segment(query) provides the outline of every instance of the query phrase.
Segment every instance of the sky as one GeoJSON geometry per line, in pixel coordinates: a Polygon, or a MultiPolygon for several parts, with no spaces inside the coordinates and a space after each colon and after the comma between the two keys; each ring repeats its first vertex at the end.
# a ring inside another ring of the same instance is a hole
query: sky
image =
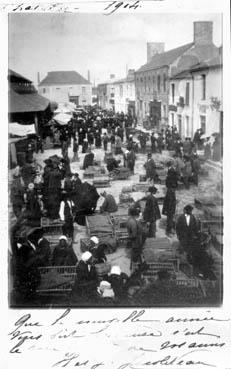
{"type": "Polygon", "coordinates": [[[45,77],[48,71],[75,70],[86,78],[89,69],[92,83],[96,84],[108,80],[110,74],[115,74],[116,78],[124,78],[126,74],[126,69],[137,69],[146,62],[147,52],[147,42],[165,42],[165,51],[193,41],[193,21],[213,21],[213,41],[216,46],[220,46],[222,42],[222,20],[220,14],[142,14],[115,14],[108,16],[97,14],[31,14],[10,13],[9,18],[9,35],[8,39],[9,55],[9,67],[19,73],[30,79],[37,85],[37,76],[39,71],[40,80],[45,77]]]}

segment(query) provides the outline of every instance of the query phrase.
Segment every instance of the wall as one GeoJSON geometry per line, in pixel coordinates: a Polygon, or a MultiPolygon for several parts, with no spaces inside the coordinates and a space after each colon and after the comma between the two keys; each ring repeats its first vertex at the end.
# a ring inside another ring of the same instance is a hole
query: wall
{"type": "Polygon", "coordinates": [[[139,123],[143,123],[143,122],[150,113],[149,105],[150,107],[150,102],[156,100],[161,102],[161,110],[162,118],[159,123],[167,123],[168,119],[168,98],[169,90],[168,71],[168,67],[164,66],[164,67],[158,69],[147,71],[140,72],[136,72],[135,82],[136,104],[137,118],[139,123]],[[158,88],[158,75],[160,79],[159,90],[158,88]]]}
{"type": "Polygon", "coordinates": [[[79,105],[91,105],[92,101],[92,86],[89,84],[85,85],[64,85],[46,86],[42,86],[38,87],[39,92],[42,96],[46,97],[52,101],[54,101],[58,103],[64,103],[69,101],[69,95],[74,96],[79,96],[79,105]],[[85,89],[85,91],[82,90],[85,89]],[[44,91],[45,88],[45,93],[44,91]]]}
{"type": "Polygon", "coordinates": [[[200,128],[201,116],[205,116],[206,122],[206,135],[209,136],[213,133],[220,131],[220,113],[222,110],[222,104],[218,110],[212,108],[211,97],[215,97],[222,102],[222,72],[221,68],[216,68],[210,69],[206,75],[206,99],[202,101],[201,85],[202,81],[201,76],[203,73],[203,71],[194,74],[195,86],[194,116],[195,125],[195,129],[200,128]]]}
{"type": "Polygon", "coordinates": [[[128,113],[128,106],[130,101],[135,101],[135,81],[131,82],[123,81],[123,82],[114,84],[115,90],[115,112],[121,112],[128,113]]]}

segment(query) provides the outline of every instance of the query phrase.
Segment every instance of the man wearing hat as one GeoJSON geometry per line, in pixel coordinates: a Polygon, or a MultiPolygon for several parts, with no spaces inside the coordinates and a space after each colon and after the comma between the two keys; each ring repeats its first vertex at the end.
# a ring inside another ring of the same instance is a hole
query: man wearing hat
{"type": "Polygon", "coordinates": [[[115,212],[118,210],[118,206],[117,205],[114,197],[112,197],[114,196],[105,192],[107,191],[104,191],[101,195],[104,199],[104,201],[101,207],[100,206],[100,211],[101,213],[108,212],[110,213],[115,212]]]}
{"type": "Polygon", "coordinates": [[[193,206],[189,204],[185,206],[183,210],[183,214],[181,214],[177,220],[176,225],[176,233],[178,238],[180,242],[180,250],[183,251],[188,252],[192,246],[192,244],[197,236],[198,232],[198,227],[196,219],[194,215],[192,215],[193,206]]]}
{"type": "Polygon", "coordinates": [[[144,211],[143,216],[144,221],[149,225],[149,233],[148,237],[155,237],[156,235],[156,221],[161,218],[161,216],[157,200],[154,196],[158,189],[154,186],[150,186],[148,190],[148,195],[146,198],[146,202],[144,211]]]}
{"type": "Polygon", "coordinates": [[[153,154],[149,153],[148,152],[147,161],[144,166],[146,170],[146,179],[147,179],[153,180],[153,184],[157,175],[155,165],[155,163],[152,157],[152,155],[153,154]]]}
{"type": "Polygon", "coordinates": [[[74,217],[74,213],[75,207],[74,203],[71,199],[70,194],[69,194],[64,191],[63,192],[63,199],[60,204],[60,209],[59,213],[60,219],[64,222],[63,227],[63,233],[67,236],[71,238],[73,238],[74,226],[73,227],[74,217]]]}

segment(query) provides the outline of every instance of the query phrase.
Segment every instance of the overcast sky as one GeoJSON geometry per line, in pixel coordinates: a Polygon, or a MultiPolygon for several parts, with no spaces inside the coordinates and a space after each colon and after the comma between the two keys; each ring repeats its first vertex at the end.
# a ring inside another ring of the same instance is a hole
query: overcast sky
{"type": "Polygon", "coordinates": [[[61,70],[75,70],[87,78],[87,71],[90,70],[91,76],[91,81],[96,83],[101,82],[109,78],[109,74],[114,73],[118,78],[125,77],[126,67],[136,69],[146,62],[146,42],[165,42],[165,51],[193,41],[193,21],[213,20],[213,38],[215,45],[220,46],[222,42],[222,35],[221,16],[217,14],[117,14],[109,16],[97,14],[10,14],[9,18],[9,67],[19,73],[30,79],[37,85],[37,71],[43,79],[48,71],[61,70]]]}

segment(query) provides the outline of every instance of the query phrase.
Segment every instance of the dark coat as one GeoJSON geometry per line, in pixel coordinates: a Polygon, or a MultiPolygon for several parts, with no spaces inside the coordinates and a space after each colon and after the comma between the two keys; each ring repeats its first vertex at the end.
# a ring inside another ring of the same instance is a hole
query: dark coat
{"type": "Polygon", "coordinates": [[[150,194],[150,195],[147,196],[146,201],[143,217],[146,222],[152,222],[157,220],[161,218],[161,216],[157,200],[154,196],[150,194]]]}
{"type": "Polygon", "coordinates": [[[44,237],[43,237],[39,240],[38,241],[36,249],[36,254],[40,257],[39,262],[39,266],[44,267],[49,265],[50,263],[50,259],[51,253],[49,241],[44,237]]]}
{"type": "Polygon", "coordinates": [[[54,250],[53,252],[52,259],[52,265],[57,266],[75,266],[78,260],[74,252],[72,247],[68,246],[63,248],[60,247],[60,245],[57,245],[54,250]]]}
{"type": "Polygon", "coordinates": [[[153,159],[151,159],[147,161],[145,165],[146,173],[146,178],[149,179],[155,179],[156,175],[156,172],[155,163],[153,159]]]}
{"type": "Polygon", "coordinates": [[[175,214],[176,206],[176,199],[175,192],[172,188],[168,188],[167,191],[166,195],[164,199],[162,213],[163,215],[172,216],[175,214]]]}
{"type": "Polygon", "coordinates": [[[89,153],[85,155],[83,163],[83,168],[84,170],[88,168],[88,166],[92,166],[93,165],[94,157],[94,153],[89,153]]]}
{"type": "Polygon", "coordinates": [[[189,226],[187,225],[186,220],[185,214],[181,214],[177,220],[176,225],[176,230],[177,236],[179,240],[187,239],[191,240],[194,238],[198,231],[198,228],[196,218],[195,219],[194,215],[190,215],[190,221],[189,226]]]}
{"type": "Polygon", "coordinates": [[[177,171],[173,168],[169,168],[168,173],[167,171],[166,183],[166,187],[169,188],[177,188],[178,184],[178,176],[177,171]]]}
{"type": "Polygon", "coordinates": [[[91,266],[91,268],[89,272],[88,266],[84,261],[80,260],[76,268],[76,274],[77,274],[74,286],[73,287],[73,293],[78,295],[80,296],[84,296],[90,299],[92,299],[93,295],[96,294],[96,290],[98,282],[97,274],[95,266],[91,266]]]}

